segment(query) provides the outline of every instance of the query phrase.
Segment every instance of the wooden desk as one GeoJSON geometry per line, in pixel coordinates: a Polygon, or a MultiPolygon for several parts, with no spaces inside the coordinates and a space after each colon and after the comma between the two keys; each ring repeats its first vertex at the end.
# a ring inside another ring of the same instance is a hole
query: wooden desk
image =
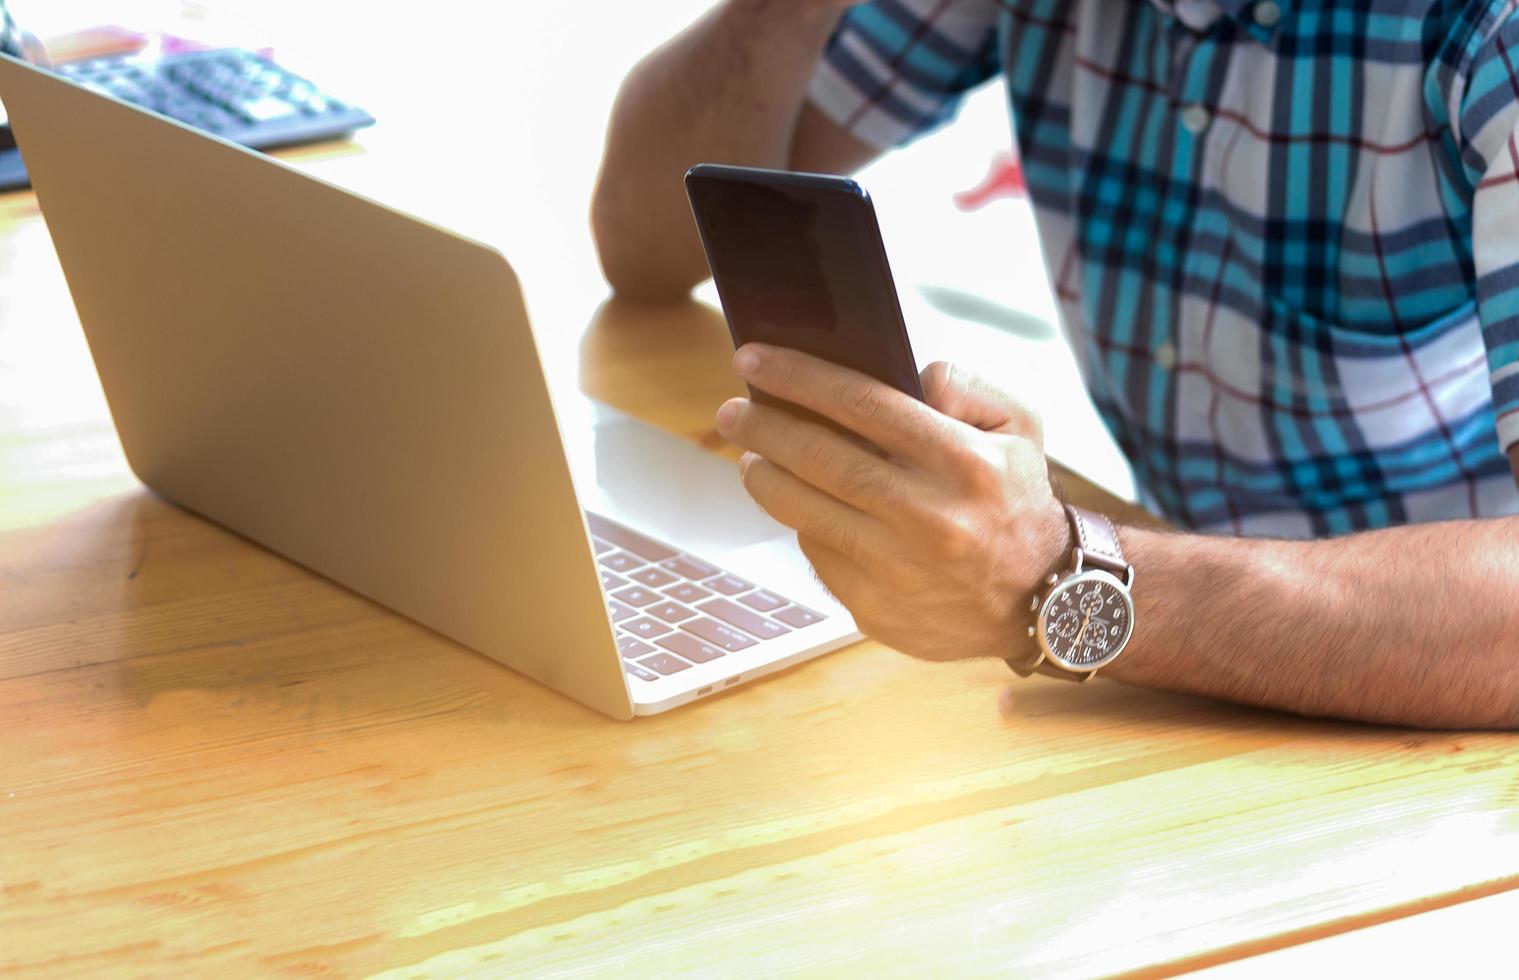
{"type": "MultiPolygon", "coordinates": [[[[1001,663],[926,666],[867,642],[744,689],[656,718],[618,725],[153,497],[126,473],[45,231],[27,196],[0,198],[0,973],[525,973],[566,969],[638,975],[718,968],[737,973],[1149,974],[1235,958],[1519,886],[1519,743],[1513,736],[1430,734],[1313,722],[1099,682],[1082,688],[1039,679],[1016,687],[1001,663]]],[[[607,304],[580,341],[585,388],[710,447],[712,408],[735,387],[725,370],[728,345],[715,312],[696,305],[651,310],[607,304]]]]}

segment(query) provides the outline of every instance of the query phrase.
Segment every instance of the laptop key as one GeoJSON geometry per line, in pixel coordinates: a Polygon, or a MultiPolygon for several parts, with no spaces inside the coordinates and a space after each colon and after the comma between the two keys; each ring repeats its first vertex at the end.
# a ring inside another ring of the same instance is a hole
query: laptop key
{"type": "Polygon", "coordinates": [[[645,612],[673,625],[696,615],[695,611],[683,605],[673,602],[664,602],[647,608],[645,612]]]}
{"type": "Polygon", "coordinates": [[[758,589],[744,596],[738,601],[760,612],[768,612],[789,604],[788,600],[762,589],[758,589]]]}
{"type": "Polygon", "coordinates": [[[599,563],[603,566],[618,572],[626,573],[645,564],[645,562],[635,556],[623,551],[618,551],[600,558],[599,563]]]}
{"type": "Polygon", "coordinates": [[[823,620],[825,616],[799,605],[793,605],[772,614],[777,619],[795,628],[803,628],[823,620]]]}
{"type": "Polygon", "coordinates": [[[654,647],[632,636],[626,635],[618,635],[617,643],[621,656],[626,658],[635,659],[648,653],[656,651],[654,647]]]}
{"type": "Polygon", "coordinates": [[[632,663],[624,663],[625,672],[644,681],[658,681],[659,675],[636,664],[632,663]]]}
{"type": "Polygon", "coordinates": [[[720,598],[715,598],[696,607],[702,612],[738,627],[748,633],[761,639],[772,639],[790,632],[787,628],[731,601],[720,598]]]}
{"type": "Polygon", "coordinates": [[[632,586],[613,593],[612,598],[633,606],[640,607],[646,606],[663,598],[659,594],[639,586],[632,586]]]}
{"type": "Polygon", "coordinates": [[[609,592],[622,588],[630,584],[627,580],[607,570],[602,570],[600,573],[602,583],[605,590],[609,592]]]}
{"type": "Polygon", "coordinates": [[[595,554],[600,555],[615,549],[615,545],[603,539],[599,538],[593,536],[592,541],[595,554]]]}
{"type": "Polygon", "coordinates": [[[609,601],[608,605],[612,621],[616,623],[638,614],[638,610],[616,601],[609,601]]]}
{"type": "Polygon", "coordinates": [[[694,603],[711,596],[713,593],[693,583],[683,582],[664,590],[666,595],[681,602],[694,603]]]}
{"type": "Polygon", "coordinates": [[[679,554],[676,550],[612,522],[596,514],[586,513],[587,522],[593,534],[610,541],[625,550],[640,556],[650,562],[656,562],[671,558],[679,554]]]}
{"type": "Polygon", "coordinates": [[[754,588],[752,584],[736,576],[725,573],[701,583],[706,587],[727,596],[734,596],[754,588]]]}
{"type": "Polygon", "coordinates": [[[660,562],[660,566],[685,578],[693,580],[701,580],[717,574],[722,570],[687,555],[682,555],[660,562]]]}
{"type": "Polygon", "coordinates": [[[643,667],[649,668],[663,675],[669,675],[690,668],[690,664],[668,653],[658,653],[639,662],[643,667]]]}
{"type": "Polygon", "coordinates": [[[676,632],[655,641],[660,645],[677,653],[686,659],[698,664],[717,659],[725,655],[722,650],[703,642],[694,636],[680,632],[676,632]]]}
{"type": "Polygon", "coordinates": [[[671,631],[672,627],[658,620],[646,617],[640,618],[619,623],[620,628],[634,635],[644,638],[652,638],[662,635],[671,631]]]}
{"type": "Polygon", "coordinates": [[[655,566],[648,566],[631,574],[630,578],[650,588],[659,588],[677,581],[677,577],[673,574],[655,566]]]}
{"type": "Polygon", "coordinates": [[[756,644],[755,640],[738,630],[712,619],[701,617],[681,623],[681,629],[691,633],[728,652],[742,650],[756,644]]]}

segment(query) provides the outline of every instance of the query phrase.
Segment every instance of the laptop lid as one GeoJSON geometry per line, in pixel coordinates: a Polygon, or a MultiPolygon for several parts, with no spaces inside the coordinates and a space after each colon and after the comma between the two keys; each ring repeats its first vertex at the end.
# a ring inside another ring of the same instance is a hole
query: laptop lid
{"type": "Polygon", "coordinates": [[[550,397],[516,277],[497,252],[295,171],[277,162],[0,55],[0,88],[80,317],[128,461],[142,482],[168,498],[615,718],[631,718],[632,707],[550,397]]]}

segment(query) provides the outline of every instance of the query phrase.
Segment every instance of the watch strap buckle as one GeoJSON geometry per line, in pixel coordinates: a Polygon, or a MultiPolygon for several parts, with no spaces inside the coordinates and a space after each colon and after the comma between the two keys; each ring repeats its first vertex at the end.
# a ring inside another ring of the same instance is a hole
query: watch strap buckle
{"type": "Polygon", "coordinates": [[[1071,571],[1072,575],[1081,573],[1090,560],[1090,564],[1097,569],[1122,577],[1124,587],[1132,592],[1135,575],[1134,565],[1126,562],[1115,562],[1101,554],[1090,553],[1078,545],[1073,548],[1073,562],[1071,571]]]}

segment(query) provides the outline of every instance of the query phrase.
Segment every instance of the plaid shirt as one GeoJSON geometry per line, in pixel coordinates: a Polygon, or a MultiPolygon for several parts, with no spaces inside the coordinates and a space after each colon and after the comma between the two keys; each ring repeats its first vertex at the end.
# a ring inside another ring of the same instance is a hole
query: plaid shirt
{"type": "Polygon", "coordinates": [[[875,0],[847,12],[811,82],[810,99],[830,118],[879,148],[899,144],[948,120],[965,90],[1003,74],[1049,273],[1093,400],[1135,469],[1147,503],[1184,525],[1245,534],[1320,536],[1406,522],[1519,513],[1519,494],[1503,454],[1519,434],[1519,0],[875,0]]]}

